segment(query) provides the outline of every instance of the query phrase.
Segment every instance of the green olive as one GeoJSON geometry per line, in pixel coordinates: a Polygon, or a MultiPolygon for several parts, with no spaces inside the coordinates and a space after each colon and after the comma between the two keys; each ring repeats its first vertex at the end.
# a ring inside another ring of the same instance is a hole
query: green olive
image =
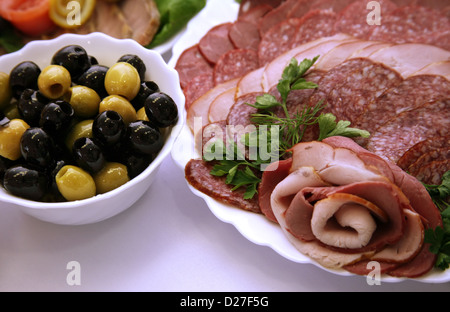
{"type": "Polygon", "coordinates": [[[146,114],[145,109],[143,106],[142,108],[137,111],[137,118],[135,119],[140,120],[142,120],[149,121],[149,120],[146,114]]]}
{"type": "Polygon", "coordinates": [[[105,88],[109,95],[119,95],[124,97],[130,101],[138,94],[140,87],[140,78],[137,69],[130,64],[125,62],[118,62],[109,68],[106,74],[105,79],[105,88]]]}
{"type": "Polygon", "coordinates": [[[9,123],[4,126],[0,127],[0,156],[12,160],[18,160],[21,156],[20,144],[21,138],[24,133],[30,126],[24,121],[20,119],[14,119],[9,121],[9,123]]]}
{"type": "Polygon", "coordinates": [[[13,99],[10,104],[7,105],[3,110],[4,115],[9,119],[11,120],[14,119],[21,119],[22,117],[17,105],[17,101],[14,99],[13,99]]]}
{"type": "Polygon", "coordinates": [[[124,184],[130,180],[128,174],[127,167],[121,163],[113,162],[107,162],[101,170],[94,175],[94,179],[96,186],[97,194],[105,193],[115,189],[124,184]]]}
{"type": "Polygon", "coordinates": [[[3,72],[0,72],[0,111],[3,111],[8,104],[10,103],[12,96],[12,92],[9,83],[9,75],[3,72]]]}
{"type": "Polygon", "coordinates": [[[38,78],[38,87],[41,93],[46,97],[50,99],[57,99],[61,97],[68,91],[71,86],[71,78],[70,74],[68,70],[62,66],[56,65],[50,65],[44,68],[38,78]]]}
{"type": "Polygon", "coordinates": [[[98,112],[99,105],[101,101],[101,99],[97,92],[90,88],[85,86],[78,85],[70,88],[68,94],[68,101],[73,108],[76,116],[83,118],[90,118],[95,116],[98,112]]]}
{"type": "Polygon", "coordinates": [[[126,125],[136,120],[136,111],[132,104],[125,98],[121,96],[117,95],[111,95],[104,98],[101,102],[99,106],[99,114],[105,111],[110,110],[115,111],[120,114],[124,121],[126,125]]]}
{"type": "Polygon", "coordinates": [[[61,168],[56,175],[55,179],[57,187],[62,196],[67,200],[70,201],[80,200],[92,197],[96,195],[96,188],[94,180],[91,175],[79,167],[70,165],[66,165],[61,168]]]}
{"type": "Polygon", "coordinates": [[[92,127],[94,120],[92,119],[87,119],[79,122],[74,125],[70,130],[70,131],[67,135],[65,141],[66,146],[70,152],[72,149],[74,142],[78,139],[83,137],[92,138],[93,136],[92,131],[92,127]]]}

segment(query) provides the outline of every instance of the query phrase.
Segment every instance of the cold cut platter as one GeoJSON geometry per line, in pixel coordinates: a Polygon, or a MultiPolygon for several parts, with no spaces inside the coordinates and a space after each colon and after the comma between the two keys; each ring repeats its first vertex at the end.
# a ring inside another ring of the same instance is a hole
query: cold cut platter
{"type": "Polygon", "coordinates": [[[442,207],[438,205],[427,187],[442,184],[449,169],[450,87],[450,4],[443,1],[397,0],[370,1],[362,0],[326,0],[306,1],[302,0],[222,1],[212,0],[188,25],[186,31],[174,46],[170,64],[177,69],[186,99],[186,123],[173,149],[172,157],[183,170],[192,192],[204,199],[212,212],[222,221],[233,224],[244,237],[257,244],[268,246],[290,261],[312,264],[338,275],[368,275],[376,268],[386,283],[410,279],[430,283],[450,282],[450,271],[437,268],[437,254],[430,251],[430,233],[443,226],[442,207]],[[263,141],[268,149],[276,141],[277,158],[263,159],[261,149],[252,150],[251,135],[261,147],[263,134],[273,140],[263,141]],[[272,126],[280,132],[260,132],[272,126]],[[228,149],[230,141],[234,149],[228,149]]]}

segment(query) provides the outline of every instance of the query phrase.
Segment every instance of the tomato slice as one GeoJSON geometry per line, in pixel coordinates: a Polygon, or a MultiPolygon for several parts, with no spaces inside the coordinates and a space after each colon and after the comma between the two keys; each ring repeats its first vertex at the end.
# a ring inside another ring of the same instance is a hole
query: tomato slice
{"type": "Polygon", "coordinates": [[[96,3],[96,0],[50,0],[50,17],[54,23],[63,28],[70,29],[76,28],[84,24],[91,16],[94,11],[96,3]]]}
{"type": "Polygon", "coordinates": [[[31,36],[38,36],[49,32],[55,28],[55,25],[49,17],[49,0],[0,0],[0,16],[9,21],[19,30],[25,34],[31,36]]]}

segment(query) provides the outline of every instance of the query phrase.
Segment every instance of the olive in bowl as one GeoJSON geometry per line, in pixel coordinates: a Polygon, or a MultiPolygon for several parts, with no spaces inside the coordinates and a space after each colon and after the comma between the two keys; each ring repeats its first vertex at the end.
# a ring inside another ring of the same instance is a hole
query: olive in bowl
{"type": "MultiPolygon", "coordinates": [[[[176,138],[180,132],[185,118],[181,113],[175,124],[160,133],[161,147],[157,153],[149,155],[131,153],[128,144],[120,143],[117,161],[112,161],[106,154],[103,168],[95,172],[89,172],[83,168],[74,160],[68,161],[62,160],[67,154],[74,158],[69,146],[81,138],[89,138],[100,147],[104,144],[94,137],[93,125],[95,118],[105,110],[99,111],[94,115],[88,114],[84,117],[78,115],[67,106],[61,110],[64,114],[59,115],[55,113],[46,116],[59,116],[64,122],[49,123],[48,128],[44,127],[46,115],[44,106],[61,101],[70,102],[64,97],[53,99],[37,108],[42,111],[37,125],[35,116],[32,126],[23,121],[6,120],[6,124],[17,125],[18,131],[24,133],[27,129],[38,127],[51,136],[57,148],[52,152],[53,158],[50,165],[43,169],[46,157],[45,153],[34,156],[37,160],[35,166],[16,164],[17,160],[6,159],[2,155],[2,171],[4,187],[0,187],[0,205],[7,207],[15,207],[32,216],[51,223],[77,225],[98,222],[119,214],[133,205],[146,191],[157,177],[158,168],[170,153],[176,138]],[[85,191],[88,196],[80,196],[69,189],[77,189],[74,181],[59,187],[61,193],[69,192],[68,198],[74,194],[73,200],[53,202],[45,201],[46,196],[39,199],[20,196],[7,190],[7,186],[12,190],[17,183],[5,182],[5,176],[8,180],[12,172],[7,171],[13,168],[12,164],[24,167],[35,180],[35,187],[46,193],[57,184],[56,179],[62,184],[73,177],[77,181],[76,175],[70,175],[81,171],[80,177],[84,176],[83,171],[89,175],[84,184],[92,186],[85,191]],[[117,181],[112,186],[100,181],[111,180],[112,176],[117,181]],[[123,177],[124,167],[128,172],[128,177],[123,177]],[[55,179],[54,183],[48,180],[49,175],[55,179]],[[80,129],[79,133],[70,129],[80,129]],[[64,137],[57,136],[64,133],[64,137]],[[119,159],[121,164],[117,165],[119,159]],[[43,176],[47,179],[45,183],[43,176]]],[[[95,90],[95,80],[88,83],[83,75],[95,66],[102,66],[103,70],[100,80],[106,76],[107,69],[113,66],[123,55],[130,54],[140,56],[147,69],[143,81],[154,81],[161,91],[171,96],[180,110],[184,107],[184,97],[179,85],[178,73],[166,64],[159,53],[146,49],[133,40],[124,40],[116,39],[100,33],[93,33],[87,35],[65,34],[55,39],[29,42],[20,52],[0,56],[0,72],[10,73],[16,64],[26,61],[34,62],[40,70],[46,68],[50,64],[55,52],[67,46],[78,45],[97,60],[99,64],[93,65],[90,60],[89,68],[77,77],[71,75],[72,85],[82,85],[90,83],[89,88],[95,90]]],[[[111,95],[99,89],[97,93],[101,99],[111,95]]],[[[27,88],[23,86],[20,94],[26,89],[37,89],[26,84],[27,88]]],[[[105,137],[112,140],[113,135],[107,133],[105,137]]],[[[21,154],[20,146],[18,153],[21,154]]],[[[19,117],[21,113],[17,110],[19,117]]]]}

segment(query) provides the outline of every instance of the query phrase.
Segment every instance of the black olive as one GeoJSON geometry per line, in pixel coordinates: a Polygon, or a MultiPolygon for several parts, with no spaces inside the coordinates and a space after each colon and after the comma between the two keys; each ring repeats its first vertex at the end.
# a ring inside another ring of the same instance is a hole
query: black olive
{"type": "Polygon", "coordinates": [[[20,147],[21,153],[24,159],[27,163],[41,167],[44,169],[49,167],[53,164],[54,150],[54,144],[52,138],[42,129],[38,127],[31,127],[25,131],[21,138],[20,147]]]}
{"type": "Polygon", "coordinates": [[[156,92],[160,92],[159,86],[153,81],[142,81],[140,87],[139,91],[135,98],[131,101],[131,103],[136,110],[137,111],[144,106],[146,100],[148,96],[156,92]]]}
{"type": "Polygon", "coordinates": [[[126,62],[130,64],[134,67],[135,67],[139,74],[139,76],[142,82],[145,78],[146,70],[146,66],[142,59],[138,56],[133,54],[124,54],[126,55],[121,56],[117,62],[126,62]]]}
{"type": "Polygon", "coordinates": [[[132,179],[139,175],[141,173],[149,166],[153,159],[153,155],[146,155],[135,153],[127,152],[123,154],[122,153],[121,161],[127,168],[128,174],[130,179],[132,179]]]}
{"type": "Polygon", "coordinates": [[[41,94],[39,90],[27,89],[22,92],[20,99],[17,104],[18,109],[24,121],[28,123],[31,126],[35,126],[39,125],[40,116],[43,108],[50,101],[46,97],[41,94]]]}
{"type": "Polygon", "coordinates": [[[120,142],[125,131],[125,124],[121,115],[115,111],[108,110],[99,114],[94,120],[92,127],[93,136],[105,147],[110,147],[120,142]]]}
{"type": "Polygon", "coordinates": [[[144,154],[153,154],[159,152],[163,145],[163,138],[158,128],[149,122],[147,121],[139,120],[130,123],[127,128],[126,135],[124,139],[126,140],[126,145],[132,150],[139,153],[144,154]]]}
{"type": "Polygon", "coordinates": [[[74,111],[72,107],[68,102],[62,100],[58,100],[45,105],[42,110],[40,118],[39,126],[52,136],[60,134],[60,131],[65,130],[70,126],[74,115],[74,111]]]}
{"type": "Polygon", "coordinates": [[[99,63],[97,59],[93,56],[92,55],[88,55],[90,65],[92,66],[93,65],[98,65],[99,63]]]}
{"type": "Polygon", "coordinates": [[[73,145],[73,153],[74,159],[78,166],[90,173],[96,173],[102,169],[106,161],[103,153],[100,146],[95,140],[90,138],[83,137],[76,140],[73,145]]]}
{"type": "Polygon", "coordinates": [[[4,157],[0,156],[0,180],[3,184],[3,179],[5,172],[8,168],[12,166],[13,161],[10,160],[4,157]]]}
{"type": "Polygon", "coordinates": [[[24,90],[29,88],[37,90],[38,88],[37,81],[40,74],[41,70],[38,65],[33,62],[29,61],[25,61],[20,63],[13,68],[10,73],[10,85],[12,92],[14,98],[19,99],[21,94],[24,90]]]}
{"type": "Polygon", "coordinates": [[[157,92],[148,96],[146,100],[144,105],[146,114],[149,120],[159,127],[164,128],[175,124],[178,119],[178,109],[174,101],[170,96],[165,93],[161,92],[157,92]]]}
{"type": "Polygon", "coordinates": [[[24,198],[34,200],[40,200],[45,194],[48,188],[48,177],[44,172],[28,166],[22,165],[17,165],[10,168],[5,171],[3,184],[6,190],[12,194],[24,198]]]}
{"type": "Polygon", "coordinates": [[[101,98],[102,98],[108,95],[105,86],[105,77],[109,67],[101,65],[94,65],[90,67],[78,78],[77,83],[84,86],[88,87],[96,91],[101,98]]]}
{"type": "Polygon", "coordinates": [[[89,68],[91,64],[90,63],[89,56],[84,48],[78,45],[70,45],[62,48],[55,53],[52,58],[51,64],[55,65],[59,65],[65,67],[69,72],[71,76],[72,80],[75,80],[89,68]]]}

